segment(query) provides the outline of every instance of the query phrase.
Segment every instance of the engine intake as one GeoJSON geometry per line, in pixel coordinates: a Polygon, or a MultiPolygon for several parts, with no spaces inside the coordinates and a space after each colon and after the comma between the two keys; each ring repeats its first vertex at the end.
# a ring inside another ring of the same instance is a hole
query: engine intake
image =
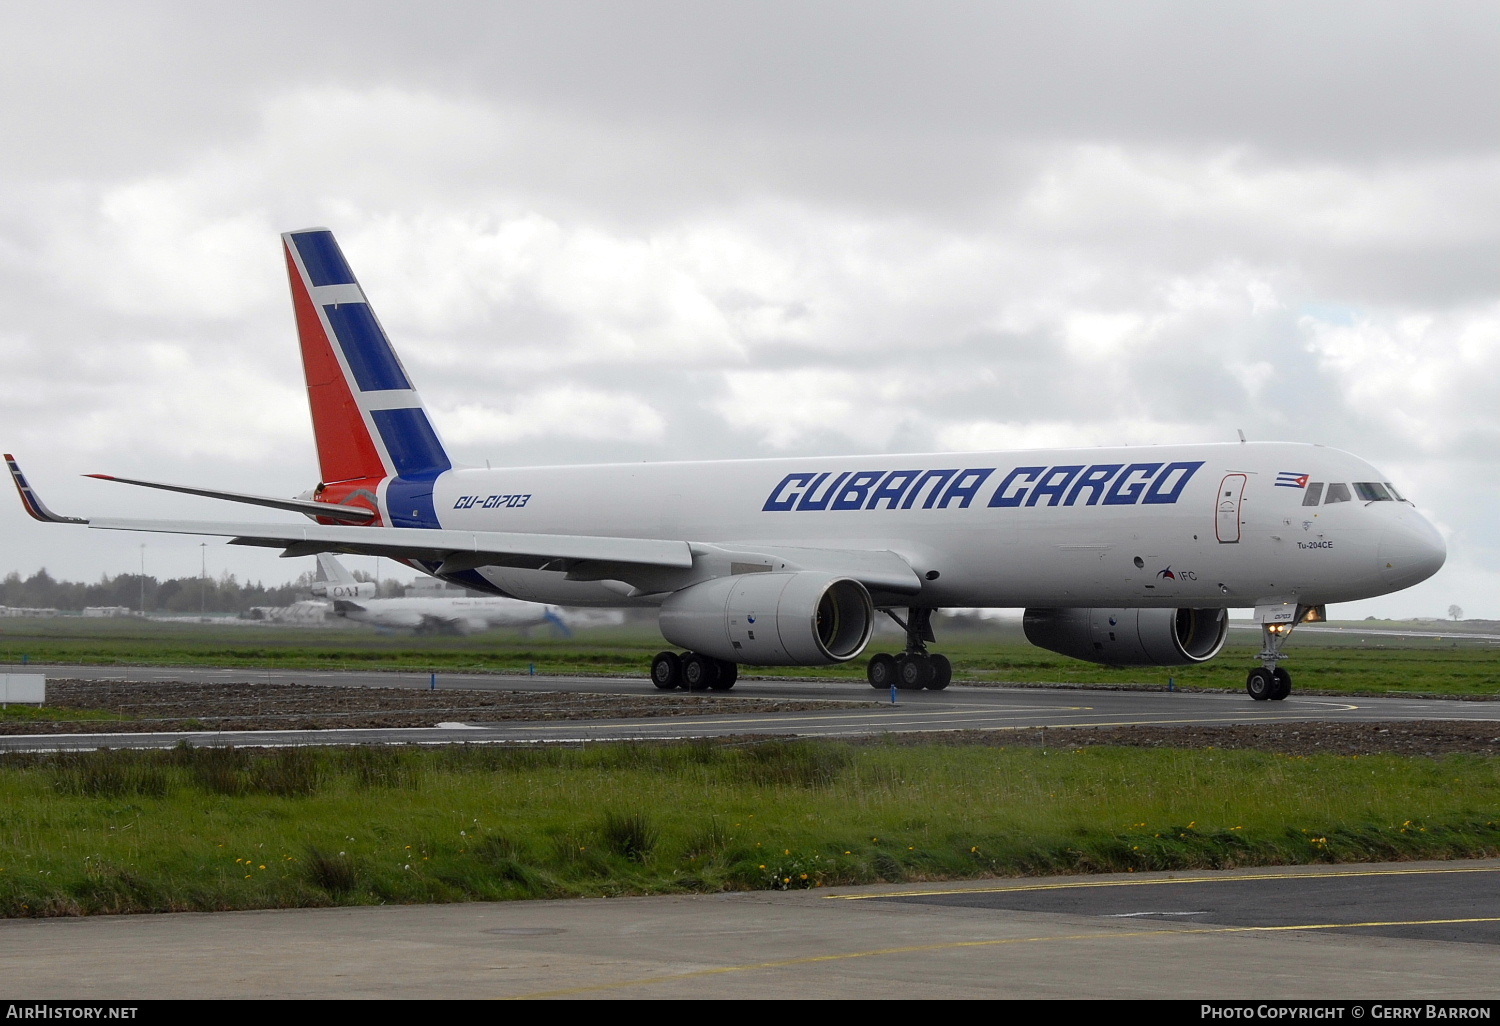
{"type": "Polygon", "coordinates": [[[659,619],[661,632],[672,644],[716,658],[753,665],[825,665],[849,661],[860,655],[872,635],[874,608],[867,589],[856,580],[819,572],[803,571],[791,573],[751,573],[715,579],[675,592],[662,604],[659,619]]]}
{"type": "Polygon", "coordinates": [[[1028,641],[1037,646],[1067,656],[1111,666],[1174,666],[1205,662],[1218,654],[1226,641],[1228,626],[1227,609],[1187,609],[1042,608],[1025,610],[1023,626],[1028,641]]]}

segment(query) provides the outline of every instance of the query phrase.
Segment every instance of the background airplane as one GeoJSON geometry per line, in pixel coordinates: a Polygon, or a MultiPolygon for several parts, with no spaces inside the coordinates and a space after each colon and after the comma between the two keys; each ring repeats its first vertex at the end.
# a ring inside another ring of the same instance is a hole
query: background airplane
{"type": "Polygon", "coordinates": [[[376,585],[372,582],[359,582],[330,552],[317,555],[318,569],[312,589],[312,595],[331,600],[333,614],[348,620],[381,628],[414,630],[418,633],[444,633],[471,634],[498,628],[528,628],[550,624],[571,637],[571,632],[562,610],[556,606],[499,597],[474,597],[466,595],[376,598],[376,585]]]}
{"type": "Polygon", "coordinates": [[[1447,552],[1439,534],[1379,471],[1354,455],[1319,446],[1281,442],[501,469],[455,467],[331,231],[315,228],[285,234],[283,239],[323,481],[295,500],[136,481],[126,482],[304,513],[317,523],[296,525],[61,517],[49,512],[10,461],[25,507],[36,519],[107,529],[231,537],[233,544],[279,547],[287,557],[335,551],[389,556],[449,582],[499,596],[573,605],[656,605],[663,636],[687,652],[660,652],[650,670],[656,687],[731,688],[739,665],[818,665],[853,660],[866,650],[878,610],[906,630],[904,652],[872,656],[867,675],[873,687],[945,688],[952,673],[947,658],[930,652],[932,612],[941,607],[1020,607],[1030,641],[1055,652],[1112,665],[1179,665],[1210,660],[1224,646],[1228,608],[1254,608],[1264,645],[1245,687],[1256,700],[1286,698],[1292,678],[1279,664],[1283,644],[1297,624],[1323,618],[1324,604],[1386,594],[1423,581],[1441,567],[1447,552]]]}

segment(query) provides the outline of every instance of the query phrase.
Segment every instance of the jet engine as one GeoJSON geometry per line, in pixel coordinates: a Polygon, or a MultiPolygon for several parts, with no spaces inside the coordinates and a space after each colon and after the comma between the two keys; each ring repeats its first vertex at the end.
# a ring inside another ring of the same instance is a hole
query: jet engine
{"type": "Polygon", "coordinates": [[[1227,610],[1220,609],[1027,608],[1022,623],[1028,641],[1037,646],[1067,656],[1111,666],[1171,666],[1201,663],[1217,655],[1226,641],[1228,626],[1227,610]]]}
{"type": "Polygon", "coordinates": [[[849,661],[860,655],[871,637],[875,611],[867,589],[857,580],[820,572],[804,571],[788,573],[760,572],[713,579],[675,592],[660,607],[660,630],[672,644],[726,661],[756,665],[823,665],[849,661]]]}

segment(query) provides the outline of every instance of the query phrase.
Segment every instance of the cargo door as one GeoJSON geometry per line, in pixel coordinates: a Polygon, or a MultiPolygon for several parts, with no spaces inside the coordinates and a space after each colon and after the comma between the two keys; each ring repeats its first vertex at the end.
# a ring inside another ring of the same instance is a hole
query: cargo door
{"type": "Polygon", "coordinates": [[[1242,524],[1241,515],[1247,474],[1227,474],[1223,479],[1218,491],[1216,522],[1216,535],[1219,543],[1236,543],[1240,541],[1242,524]]]}

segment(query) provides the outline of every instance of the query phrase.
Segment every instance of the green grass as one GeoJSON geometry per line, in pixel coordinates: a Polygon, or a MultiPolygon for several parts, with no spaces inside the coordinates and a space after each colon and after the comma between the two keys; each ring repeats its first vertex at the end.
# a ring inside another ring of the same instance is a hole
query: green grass
{"type": "Polygon", "coordinates": [[[131,716],[105,710],[85,709],[57,706],[11,704],[4,708],[0,708],[0,722],[97,720],[114,721],[131,720],[131,716]]]}
{"type": "Polygon", "coordinates": [[[651,632],[628,628],[592,630],[585,638],[524,637],[513,631],[465,637],[437,637],[379,633],[362,629],[304,630],[274,627],[160,623],[131,620],[107,621],[59,618],[54,620],[19,621],[8,624],[0,635],[0,663],[20,668],[22,664],[197,666],[266,669],[340,669],[427,672],[432,670],[527,673],[534,664],[540,672],[644,675],[650,657],[666,644],[651,632]]]}
{"type": "Polygon", "coordinates": [[[1500,853],[1500,760],[1480,758],[1292,757],[1244,751],[1111,749],[1057,750],[775,742],[762,745],[599,746],[582,749],[456,747],[433,749],[176,750],[0,757],[0,915],[27,916],[715,891],[1024,874],[1206,868],[1271,864],[1491,856],[1500,853]]]}
{"type": "MultiPolygon", "coordinates": [[[[1299,690],[1341,693],[1397,693],[1472,696],[1500,696],[1500,651],[1487,647],[1386,646],[1334,646],[1295,636],[1285,649],[1285,663],[1299,690]]],[[[1258,664],[1258,646],[1231,644],[1209,663],[1183,667],[1113,669],[1075,661],[1032,647],[1013,646],[971,647],[963,642],[942,648],[955,663],[955,674],[982,681],[1133,684],[1138,683],[1165,684],[1170,676],[1178,686],[1242,690],[1247,671],[1258,664]]]]}
{"type": "MultiPolygon", "coordinates": [[[[377,634],[366,630],[316,630],[57,618],[53,620],[13,621],[0,634],[0,664],[41,663],[240,667],[248,669],[346,669],[433,672],[542,673],[645,677],[650,656],[668,646],[652,628],[641,625],[588,630],[571,639],[521,636],[513,632],[496,632],[464,638],[377,634]]],[[[1500,647],[1484,642],[1305,633],[1295,635],[1287,646],[1285,666],[1293,673],[1297,689],[1350,693],[1408,693],[1483,696],[1500,695],[1500,647]]],[[[1185,667],[1112,669],[1063,657],[1026,644],[1016,624],[996,624],[980,630],[945,623],[938,619],[939,650],[953,660],[957,678],[1009,683],[1086,683],[1166,685],[1169,677],[1181,686],[1242,690],[1246,671],[1257,664],[1258,638],[1250,632],[1234,631],[1220,656],[1206,664],[1185,667]]],[[[746,675],[811,677],[830,680],[863,681],[865,659],[834,667],[746,667],[746,675]]],[[[869,652],[899,648],[896,637],[878,636],[869,652]]]]}
{"type": "MultiPolygon", "coordinates": [[[[373,669],[397,672],[525,672],[642,676],[651,655],[668,645],[652,628],[637,625],[589,630],[572,637],[524,637],[507,630],[467,637],[419,637],[362,630],[295,630],[280,628],[58,618],[11,622],[0,634],[0,664],[41,663],[120,664],[127,666],[221,666],[251,669],[373,669]]],[[[1295,635],[1285,651],[1298,688],[1343,693],[1500,694],[1500,649],[1488,642],[1304,633],[1295,635]]],[[[1234,631],[1220,657],[1199,666],[1111,668],[1071,659],[1027,644],[1017,624],[995,624],[980,630],[939,623],[940,650],[953,660],[956,676],[980,681],[1079,684],[1166,684],[1169,675],[1180,687],[1242,688],[1260,643],[1247,631],[1234,631]]],[[[863,681],[864,659],[838,666],[746,667],[749,674],[863,681]]],[[[899,645],[893,637],[875,637],[869,651],[887,651],[899,645]]],[[[1376,627],[1401,627],[1381,621],[1376,627]]]]}

